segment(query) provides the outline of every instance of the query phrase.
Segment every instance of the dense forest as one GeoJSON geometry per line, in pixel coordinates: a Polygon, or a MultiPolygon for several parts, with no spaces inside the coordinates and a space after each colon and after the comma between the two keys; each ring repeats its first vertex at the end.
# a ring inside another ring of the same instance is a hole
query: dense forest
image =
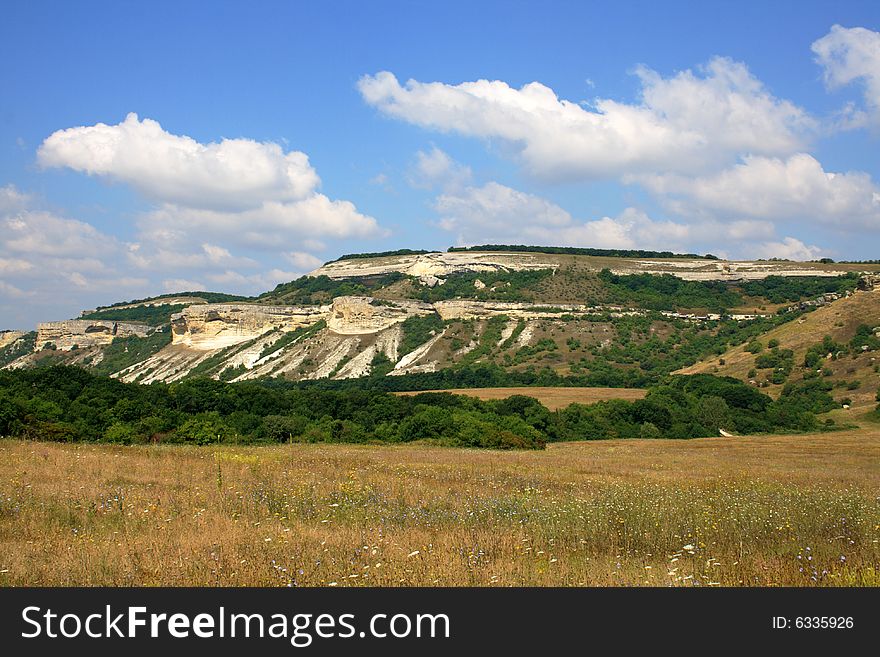
{"type": "Polygon", "coordinates": [[[531,397],[519,396],[489,401],[443,393],[398,396],[374,390],[337,391],[299,388],[290,382],[275,380],[230,385],[210,379],[195,379],[173,384],[137,385],[95,375],[76,367],[58,366],[0,372],[0,435],[27,439],[127,443],[158,442],[176,443],[369,442],[389,443],[425,441],[441,445],[495,448],[540,448],[550,441],[614,438],[684,438],[717,436],[720,429],[741,433],[802,431],[820,428],[815,414],[837,406],[825,390],[811,382],[786,387],[778,401],[735,379],[703,375],[672,377],[649,390],[645,399],[632,402],[615,400],[585,406],[576,404],[553,413],[531,397]]]}

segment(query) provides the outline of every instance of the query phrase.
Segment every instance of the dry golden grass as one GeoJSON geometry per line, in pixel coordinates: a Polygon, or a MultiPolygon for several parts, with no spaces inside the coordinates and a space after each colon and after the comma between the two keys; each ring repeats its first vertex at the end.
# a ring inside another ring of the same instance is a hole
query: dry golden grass
{"type": "MultiPolygon", "coordinates": [[[[590,404],[600,401],[615,399],[620,399],[632,401],[644,398],[647,391],[643,389],[588,387],[498,387],[492,388],[449,389],[430,391],[431,392],[448,392],[454,394],[472,396],[484,400],[493,400],[504,399],[514,395],[522,395],[535,398],[550,410],[554,410],[566,407],[573,403],[590,404]]],[[[417,395],[424,391],[393,393],[400,395],[417,395]]]]}
{"type": "Polygon", "coordinates": [[[744,585],[880,585],[880,436],[879,432],[855,431],[821,435],[725,439],[604,441],[553,445],[543,452],[501,452],[406,446],[290,445],[266,447],[97,446],[0,441],[0,584],[5,585],[744,585]]]}
{"type": "MultiPolygon", "coordinates": [[[[880,288],[869,292],[858,291],[850,297],[841,299],[822,307],[795,320],[781,325],[763,334],[759,339],[765,346],[772,339],[778,340],[781,348],[793,350],[795,365],[802,365],[804,357],[809,347],[822,341],[825,335],[830,335],[836,341],[847,343],[854,335],[858,326],[865,323],[874,326],[880,323],[880,288]]],[[[853,400],[853,409],[862,412],[875,405],[875,396],[880,384],[880,378],[873,369],[874,361],[871,352],[859,356],[855,363],[848,360],[823,363],[823,367],[830,366],[835,372],[832,382],[841,379],[861,381],[863,385],[857,392],[844,394],[853,400]]],[[[747,344],[734,347],[723,354],[678,370],[679,374],[711,373],[721,376],[730,376],[748,381],[747,373],[755,366],[755,354],[746,351],[747,344]]],[[[782,389],[782,385],[772,385],[762,391],[777,398],[782,389]]],[[[789,380],[799,379],[802,374],[796,373],[789,380]]],[[[766,369],[756,378],[763,378],[767,373],[766,369]]]]}

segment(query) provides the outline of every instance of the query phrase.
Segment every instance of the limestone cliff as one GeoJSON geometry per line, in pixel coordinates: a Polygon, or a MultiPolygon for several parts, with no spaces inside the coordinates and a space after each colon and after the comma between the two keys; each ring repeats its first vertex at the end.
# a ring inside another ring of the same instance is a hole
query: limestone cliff
{"type": "Polygon", "coordinates": [[[80,348],[107,345],[111,343],[115,337],[126,337],[133,336],[144,337],[150,334],[154,328],[144,324],[121,322],[110,320],[67,320],[65,321],[40,323],[38,327],[35,350],[38,351],[48,344],[54,345],[56,349],[63,351],[69,351],[75,346],[80,348]]]}
{"type": "Polygon", "coordinates": [[[257,337],[274,329],[288,331],[315,323],[326,316],[330,306],[299,307],[295,306],[265,306],[254,304],[204,304],[189,306],[181,312],[171,316],[172,343],[203,351],[228,347],[257,337]]]}
{"type": "Polygon", "coordinates": [[[444,277],[455,272],[515,271],[545,269],[554,269],[558,266],[551,256],[538,253],[451,252],[453,253],[440,252],[425,254],[344,260],[328,263],[310,273],[310,277],[324,275],[336,279],[356,277],[375,276],[396,272],[402,273],[427,280],[431,277],[444,277]]]}
{"type": "Polygon", "coordinates": [[[329,328],[339,334],[361,334],[376,333],[416,315],[427,315],[435,312],[435,308],[430,304],[413,301],[387,301],[365,297],[342,296],[334,299],[328,321],[329,328]]]}
{"type": "Polygon", "coordinates": [[[24,335],[24,332],[20,331],[8,330],[0,331],[0,348],[10,345],[24,335]]]}
{"type": "Polygon", "coordinates": [[[788,276],[837,276],[852,268],[815,263],[804,263],[784,261],[734,261],[678,258],[672,259],[651,259],[613,258],[534,253],[476,252],[439,252],[426,254],[389,256],[369,258],[356,258],[328,263],[310,273],[310,277],[323,275],[336,279],[376,276],[398,272],[418,278],[426,285],[442,284],[444,277],[457,272],[512,271],[547,269],[556,269],[576,263],[585,270],[598,271],[607,267],[615,273],[623,275],[639,273],[668,274],[687,280],[724,280],[729,281],[761,279],[771,275],[788,276]]]}

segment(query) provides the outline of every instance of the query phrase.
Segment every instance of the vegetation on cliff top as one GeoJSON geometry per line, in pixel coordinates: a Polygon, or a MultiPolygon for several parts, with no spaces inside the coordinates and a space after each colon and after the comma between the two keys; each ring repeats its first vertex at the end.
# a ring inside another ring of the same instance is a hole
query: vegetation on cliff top
{"type": "Polygon", "coordinates": [[[668,251],[658,251],[631,249],[611,249],[576,247],[565,247],[487,244],[483,245],[463,247],[449,247],[447,252],[519,252],[609,257],[632,258],[680,258],[717,260],[718,258],[712,254],[700,255],[691,253],[679,254],[668,251]]]}

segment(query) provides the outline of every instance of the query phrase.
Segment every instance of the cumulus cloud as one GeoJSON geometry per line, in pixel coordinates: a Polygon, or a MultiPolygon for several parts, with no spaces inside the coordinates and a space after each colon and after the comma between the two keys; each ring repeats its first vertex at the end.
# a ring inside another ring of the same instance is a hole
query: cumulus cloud
{"type": "Polygon", "coordinates": [[[207,279],[214,284],[225,288],[232,286],[241,289],[253,289],[262,290],[271,289],[280,283],[288,282],[302,276],[304,272],[286,271],[275,268],[268,271],[249,275],[245,275],[237,271],[229,270],[222,272],[207,274],[207,279]]]}
{"type": "Polygon", "coordinates": [[[806,245],[790,236],[778,242],[773,222],[756,219],[743,219],[723,221],[699,217],[684,222],[653,218],[640,209],[629,207],[617,215],[587,220],[576,219],[566,210],[544,198],[507,187],[494,181],[481,186],[471,186],[455,192],[440,194],[433,204],[440,218],[436,225],[454,234],[457,242],[463,245],[485,243],[517,243],[605,248],[667,250],[702,253],[708,251],[723,256],[735,255],[746,258],[763,257],[784,257],[792,259],[814,259],[820,252],[817,247],[806,245]]]}
{"type": "Polygon", "coordinates": [[[665,200],[667,207],[680,214],[726,218],[747,218],[777,221],[788,220],[804,220],[813,223],[826,223],[841,228],[864,228],[880,230],[880,190],[868,174],[860,172],[833,173],[825,171],[819,162],[809,154],[799,153],[785,159],[752,156],[744,158],[742,163],[713,175],[702,177],[689,177],[671,174],[634,178],[665,200]]]}
{"type": "Polygon", "coordinates": [[[228,241],[233,244],[271,250],[289,249],[308,242],[314,242],[313,237],[336,239],[356,237],[365,238],[378,237],[387,235],[374,218],[359,213],[353,204],[347,201],[333,200],[322,194],[317,194],[295,203],[266,202],[258,208],[234,213],[166,205],[144,214],[138,221],[142,241],[156,245],[180,244],[206,238],[228,241]]]}
{"type": "Polygon", "coordinates": [[[120,245],[116,239],[101,232],[89,224],[79,221],[60,217],[48,212],[37,210],[26,210],[0,218],[0,242],[3,250],[9,253],[64,258],[74,258],[79,261],[89,258],[103,257],[118,252],[120,245]]]}
{"type": "Polygon", "coordinates": [[[154,269],[164,271],[186,269],[207,269],[221,267],[239,267],[248,268],[257,267],[258,263],[250,258],[235,256],[226,248],[208,243],[203,243],[196,249],[189,251],[178,248],[169,248],[155,247],[144,249],[137,243],[128,245],[128,259],[136,267],[143,269],[154,269]]]}
{"type": "Polygon", "coordinates": [[[289,202],[304,199],[314,192],[320,181],[306,154],[298,151],[284,152],[278,144],[247,139],[224,139],[217,143],[202,144],[190,137],[172,134],[164,130],[158,122],[150,119],[139,120],[137,114],[131,113],[120,123],[112,126],[103,123],[60,130],[49,136],[38,149],[38,162],[45,167],[63,167],[129,184],[151,199],[198,208],[237,209],[257,207],[265,201],[289,202]]]}
{"type": "Polygon", "coordinates": [[[437,197],[434,206],[440,217],[438,226],[455,234],[459,244],[492,243],[517,243],[597,247],[604,248],[654,248],[663,243],[663,250],[687,240],[689,228],[685,225],[667,221],[654,221],[642,212],[629,207],[616,218],[606,217],[589,221],[577,221],[566,210],[543,198],[492,182],[479,187],[468,187],[456,193],[445,193],[437,197]]]}
{"type": "Polygon", "coordinates": [[[828,34],[817,40],[811,46],[818,64],[822,67],[825,83],[832,90],[860,81],[863,87],[865,110],[850,117],[850,125],[857,126],[869,123],[880,129],[880,33],[862,27],[846,28],[835,24],[828,34]]]}
{"type": "Polygon", "coordinates": [[[0,198],[14,200],[0,207],[0,314],[7,329],[13,326],[27,328],[39,321],[76,316],[81,308],[93,303],[96,294],[112,292],[121,296],[143,292],[147,283],[147,278],[127,275],[125,263],[126,244],[87,223],[64,217],[40,208],[32,196],[9,185],[0,189],[0,198]],[[19,303],[21,299],[28,299],[26,304],[19,303]]]}
{"type": "Polygon", "coordinates": [[[19,191],[14,185],[8,184],[0,188],[0,212],[11,212],[20,210],[26,207],[31,200],[30,196],[19,191]]]}
{"type": "Polygon", "coordinates": [[[410,177],[410,182],[414,187],[429,189],[439,186],[449,188],[458,188],[470,182],[472,175],[470,167],[459,164],[446,153],[435,146],[429,151],[418,151],[416,155],[416,163],[410,177]]]}
{"type": "Polygon", "coordinates": [[[2,280],[0,280],[0,307],[3,307],[4,303],[4,297],[9,300],[13,300],[22,299],[33,295],[33,293],[21,289],[13,285],[2,280]]]}
{"type": "MultiPolygon", "coordinates": [[[[174,241],[180,235],[171,224],[162,239],[144,243],[122,241],[85,222],[69,218],[41,209],[35,199],[12,186],[0,188],[7,198],[16,199],[9,209],[0,210],[0,314],[5,328],[32,328],[37,322],[76,317],[83,308],[164,292],[216,289],[246,294],[259,293],[297,277],[322,262],[305,251],[286,252],[278,260],[289,260],[298,271],[287,271],[257,259],[238,254],[220,243],[191,240],[184,230],[182,241],[174,241]]],[[[308,248],[323,245],[307,241],[308,248]]]]}
{"type": "Polygon", "coordinates": [[[165,292],[177,292],[200,291],[204,291],[207,289],[203,283],[193,280],[181,278],[174,278],[170,279],[166,279],[162,281],[162,286],[165,292]]]}
{"type": "Polygon", "coordinates": [[[0,258],[0,274],[8,275],[25,272],[33,269],[33,264],[26,260],[18,258],[0,258]]]}
{"type": "Polygon", "coordinates": [[[778,258],[797,261],[804,261],[815,260],[821,256],[822,250],[816,246],[808,246],[798,239],[790,237],[786,237],[782,241],[776,242],[769,242],[758,245],[755,249],[756,257],[768,259],[771,258],[778,258]]]}
{"type": "Polygon", "coordinates": [[[300,271],[310,271],[319,267],[323,264],[323,260],[309,253],[303,252],[295,251],[283,254],[283,257],[300,271]]]}
{"type": "Polygon", "coordinates": [[[740,63],[717,57],[696,72],[687,69],[667,79],[644,66],[636,71],[642,86],[640,101],[632,105],[608,99],[597,99],[590,108],[558,97],[552,89],[536,81],[517,89],[502,81],[481,80],[454,85],[410,80],[403,85],[388,71],[362,77],[357,85],[365,101],[387,115],[419,126],[481,138],[498,139],[511,147],[534,175],[552,179],[605,178],[630,173],[664,170],[693,173],[706,167],[720,165],[743,152],[771,155],[788,154],[802,149],[817,124],[806,112],[788,101],[777,99],[740,63]]]}
{"type": "MultiPolygon", "coordinates": [[[[374,218],[360,213],[351,201],[331,199],[316,190],[321,181],[304,153],[297,151],[285,152],[279,144],[243,139],[226,139],[205,145],[189,137],[165,131],[158,122],[130,114],[118,125],[99,124],[56,131],[39,147],[38,160],[43,167],[64,167],[130,185],[158,205],[139,218],[141,260],[152,247],[155,259],[164,251],[193,251],[205,240],[226,242],[216,246],[229,252],[229,247],[242,245],[282,250],[316,238],[378,237],[386,234],[374,218]]],[[[211,257],[206,251],[199,258],[211,257]]]]}

